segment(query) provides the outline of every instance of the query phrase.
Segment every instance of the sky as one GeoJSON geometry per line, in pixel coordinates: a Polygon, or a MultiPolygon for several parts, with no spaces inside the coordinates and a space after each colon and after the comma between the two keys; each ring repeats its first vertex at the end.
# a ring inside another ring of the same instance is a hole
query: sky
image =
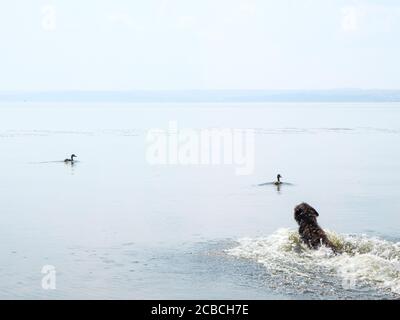
{"type": "Polygon", "coordinates": [[[0,2],[0,91],[93,90],[118,90],[259,89],[268,90],[354,88],[371,89],[400,89],[400,1],[395,0],[168,0],[15,0],[0,2]]]}

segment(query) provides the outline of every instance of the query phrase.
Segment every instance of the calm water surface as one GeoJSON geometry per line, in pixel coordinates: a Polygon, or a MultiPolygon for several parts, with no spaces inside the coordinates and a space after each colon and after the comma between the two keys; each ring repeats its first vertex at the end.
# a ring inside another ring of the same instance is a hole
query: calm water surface
{"type": "Polygon", "coordinates": [[[391,298],[400,296],[400,104],[240,104],[88,105],[37,104],[11,105],[1,104],[0,112],[0,298],[55,298],[148,298],[185,299],[194,298],[291,299],[332,299],[391,298]],[[167,129],[170,121],[175,121],[180,128],[226,128],[255,130],[255,166],[252,175],[237,176],[233,165],[207,166],[151,165],[146,161],[147,131],[153,128],[167,129]],[[297,242],[292,212],[295,205],[306,200],[320,212],[319,223],[349,249],[340,257],[333,257],[326,251],[309,252],[297,242]],[[43,290],[41,286],[43,265],[53,265],[57,272],[57,290],[43,290]],[[278,172],[292,185],[277,190],[273,185],[256,186],[274,179],[278,172]],[[72,153],[78,155],[79,162],[72,166],[61,161],[72,153]]]}

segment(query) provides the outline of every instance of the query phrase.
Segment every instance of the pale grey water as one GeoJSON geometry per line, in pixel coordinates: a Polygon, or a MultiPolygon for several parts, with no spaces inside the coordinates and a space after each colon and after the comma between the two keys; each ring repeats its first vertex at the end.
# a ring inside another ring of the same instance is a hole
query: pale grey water
{"type": "Polygon", "coordinates": [[[243,237],[255,238],[270,235],[281,227],[296,228],[292,214],[293,206],[305,200],[320,210],[320,225],[338,233],[365,234],[382,238],[394,243],[400,241],[400,104],[315,104],[237,104],[83,105],[41,104],[0,105],[0,298],[137,298],[186,299],[195,298],[290,299],[305,298],[391,298],[394,294],[389,291],[382,292],[373,286],[349,292],[343,289],[312,291],[279,285],[257,262],[231,257],[224,251],[237,245],[236,241],[243,237]],[[255,167],[253,175],[236,176],[234,166],[151,166],[146,160],[146,132],[153,128],[167,129],[169,121],[177,121],[179,128],[252,128],[256,131],[255,167]],[[41,289],[42,265],[54,265],[57,272],[57,290],[41,289]],[[294,186],[283,186],[279,193],[273,186],[256,187],[260,183],[273,180],[278,172],[294,186]],[[78,154],[79,162],[72,166],[59,162],[72,153],[78,154]]]}

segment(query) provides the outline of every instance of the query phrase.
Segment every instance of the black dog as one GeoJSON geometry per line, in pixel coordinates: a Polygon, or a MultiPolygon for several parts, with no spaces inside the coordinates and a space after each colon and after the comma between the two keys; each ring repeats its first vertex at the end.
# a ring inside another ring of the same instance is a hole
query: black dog
{"type": "Polygon", "coordinates": [[[338,253],[339,251],[337,247],[329,240],[326,234],[323,229],[319,226],[317,222],[318,212],[312,207],[306,203],[301,203],[295,207],[294,212],[294,217],[299,225],[299,232],[301,240],[311,249],[318,249],[322,245],[331,248],[334,253],[338,253]]]}

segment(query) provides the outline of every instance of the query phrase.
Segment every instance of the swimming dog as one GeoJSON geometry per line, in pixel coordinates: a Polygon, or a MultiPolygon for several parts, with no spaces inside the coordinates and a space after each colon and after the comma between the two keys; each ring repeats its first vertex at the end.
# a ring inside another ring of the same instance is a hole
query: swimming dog
{"type": "Polygon", "coordinates": [[[323,229],[319,226],[317,222],[318,212],[312,207],[306,203],[301,203],[294,208],[294,217],[297,222],[299,226],[299,230],[300,238],[310,249],[318,249],[322,245],[332,249],[333,253],[339,253],[338,249],[328,238],[326,234],[323,229]]]}

